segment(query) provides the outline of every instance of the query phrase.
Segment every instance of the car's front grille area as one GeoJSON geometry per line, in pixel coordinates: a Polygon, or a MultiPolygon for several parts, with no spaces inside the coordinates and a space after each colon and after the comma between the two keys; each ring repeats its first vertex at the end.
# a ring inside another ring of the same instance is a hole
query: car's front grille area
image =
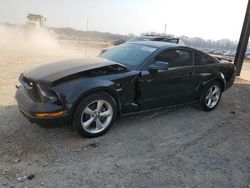
{"type": "Polygon", "coordinates": [[[31,99],[37,102],[40,101],[40,97],[36,83],[22,75],[21,75],[19,79],[20,82],[25,89],[26,93],[28,94],[31,99]]]}

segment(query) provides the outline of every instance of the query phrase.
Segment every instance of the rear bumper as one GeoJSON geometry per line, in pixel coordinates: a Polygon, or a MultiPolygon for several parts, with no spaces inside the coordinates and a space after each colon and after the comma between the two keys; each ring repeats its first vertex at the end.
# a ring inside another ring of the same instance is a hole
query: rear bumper
{"type": "Polygon", "coordinates": [[[15,97],[20,111],[30,122],[45,126],[47,125],[51,126],[52,125],[56,125],[67,124],[71,122],[71,119],[69,113],[67,109],[64,105],[59,105],[51,103],[39,103],[35,102],[26,94],[25,89],[21,86],[17,89],[15,97]],[[58,112],[60,111],[64,111],[64,113],[65,114],[54,117],[36,117],[35,114],[40,113],[51,113],[58,112]]]}

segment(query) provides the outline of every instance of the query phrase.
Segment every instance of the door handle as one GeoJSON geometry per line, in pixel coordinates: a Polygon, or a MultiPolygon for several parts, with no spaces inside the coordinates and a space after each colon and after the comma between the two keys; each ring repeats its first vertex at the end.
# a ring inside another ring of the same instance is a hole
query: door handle
{"type": "Polygon", "coordinates": [[[188,76],[190,77],[194,75],[194,72],[188,72],[187,75],[188,76]]]}
{"type": "Polygon", "coordinates": [[[145,79],[141,78],[138,78],[137,81],[140,85],[141,84],[145,83],[145,79]]]}

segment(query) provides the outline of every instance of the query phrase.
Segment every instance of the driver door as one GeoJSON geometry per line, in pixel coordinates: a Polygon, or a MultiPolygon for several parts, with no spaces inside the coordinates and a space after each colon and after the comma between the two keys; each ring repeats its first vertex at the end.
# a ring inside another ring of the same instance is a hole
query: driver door
{"type": "Polygon", "coordinates": [[[166,105],[174,104],[187,101],[192,100],[195,92],[195,89],[198,84],[198,77],[194,76],[193,57],[193,53],[186,50],[177,49],[175,50],[167,50],[161,53],[155,57],[155,61],[161,61],[166,62],[170,65],[168,70],[159,70],[153,73],[149,69],[141,72],[141,75],[138,80],[138,85],[140,96],[138,101],[143,109],[144,109],[166,105]]]}

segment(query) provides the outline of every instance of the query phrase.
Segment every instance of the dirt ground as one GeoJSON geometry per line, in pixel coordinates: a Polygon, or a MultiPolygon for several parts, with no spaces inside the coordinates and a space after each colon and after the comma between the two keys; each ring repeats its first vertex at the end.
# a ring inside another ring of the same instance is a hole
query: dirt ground
{"type": "Polygon", "coordinates": [[[245,80],[250,81],[250,60],[245,60],[243,64],[241,73],[240,77],[245,80]]]}
{"type": "MultiPolygon", "coordinates": [[[[133,187],[187,187],[198,188],[202,187],[225,188],[250,188],[250,83],[238,79],[233,87],[224,93],[220,104],[217,109],[211,112],[203,112],[197,104],[184,105],[160,111],[141,114],[119,119],[108,133],[101,137],[93,139],[87,139],[81,138],[68,127],[53,129],[46,129],[30,124],[21,114],[18,110],[14,99],[15,87],[19,74],[23,71],[42,64],[64,59],[85,57],[85,51],[81,48],[70,47],[57,50],[32,51],[4,48],[0,48],[0,139],[0,187],[73,187],[111,187],[120,188],[133,187]],[[33,179],[18,180],[19,177],[34,175],[33,179]]],[[[99,53],[100,47],[93,46],[88,49],[87,56],[94,56],[99,53]]]]}

